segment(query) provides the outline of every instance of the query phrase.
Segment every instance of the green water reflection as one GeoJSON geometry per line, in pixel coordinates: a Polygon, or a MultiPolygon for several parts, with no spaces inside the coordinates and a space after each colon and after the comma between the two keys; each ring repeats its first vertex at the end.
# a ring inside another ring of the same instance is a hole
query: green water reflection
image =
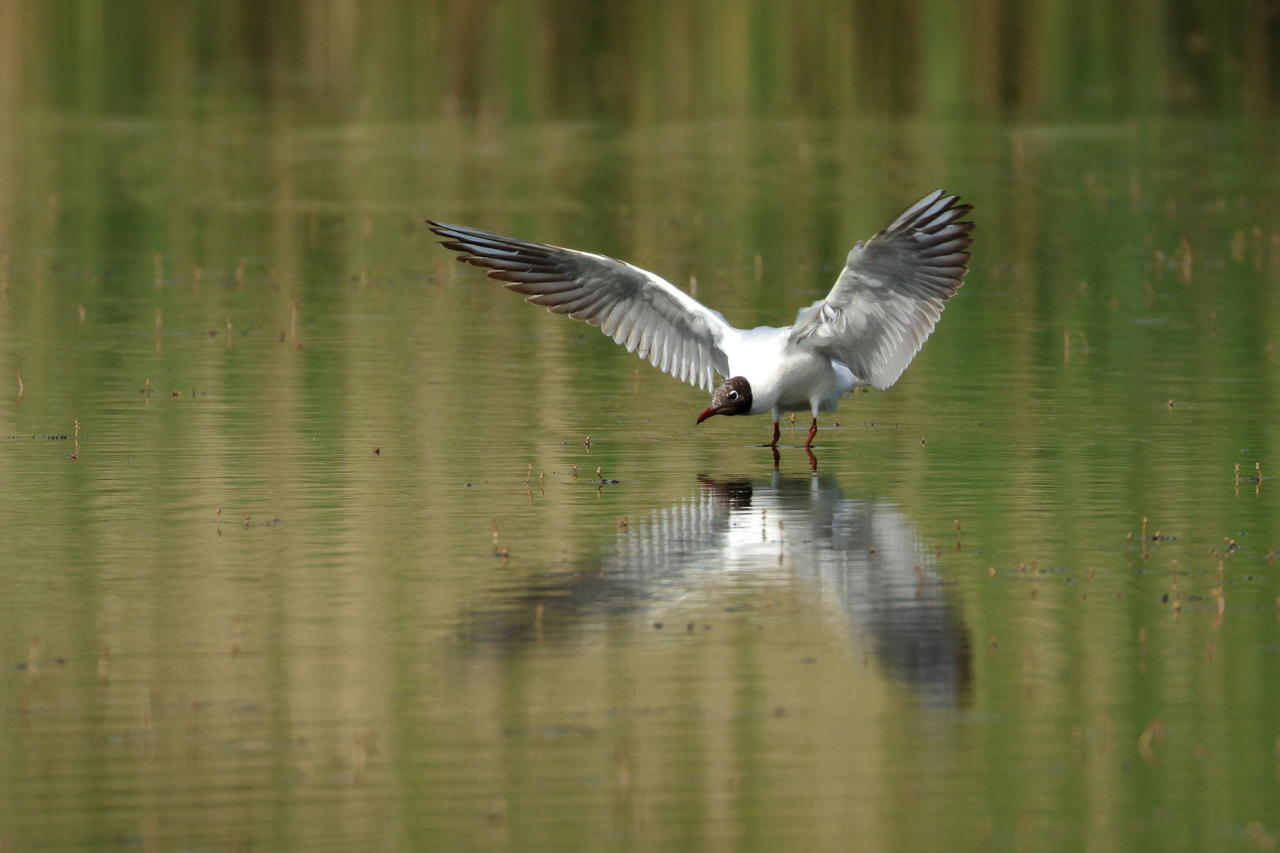
{"type": "Polygon", "coordinates": [[[965,16],[940,3],[656,4],[647,12],[589,4],[335,3],[274,6],[144,3],[0,3],[0,664],[0,849],[733,848],[1270,849],[1280,828],[1279,508],[1280,182],[1276,155],[1274,33],[1265,2],[1219,10],[1181,2],[978,4],[965,16]],[[761,418],[692,424],[706,401],[585,327],[531,308],[442,251],[420,223],[428,216],[617,255],[669,277],[740,325],[781,324],[828,289],[849,246],[936,185],[976,204],[972,271],[928,344],[895,388],[849,397],[818,437],[818,474],[791,448],[774,471],[761,418]]]}

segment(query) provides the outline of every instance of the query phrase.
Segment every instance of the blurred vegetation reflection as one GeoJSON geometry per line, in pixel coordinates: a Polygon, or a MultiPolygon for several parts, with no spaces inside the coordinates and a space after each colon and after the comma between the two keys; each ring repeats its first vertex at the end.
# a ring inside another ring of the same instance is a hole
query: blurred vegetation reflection
{"type": "Polygon", "coordinates": [[[329,116],[461,116],[500,119],[601,118],[640,122],[735,116],[862,116],[873,114],[1039,118],[1162,114],[1181,109],[1263,117],[1272,109],[1279,76],[1280,29],[1274,2],[1258,0],[1222,4],[1180,0],[1014,2],[1009,0],[883,2],[879,0],[609,3],[582,0],[512,3],[466,0],[285,3],[67,0],[27,3],[0,3],[0,103],[32,103],[91,113],[170,113],[242,110],[266,103],[329,116]]]}

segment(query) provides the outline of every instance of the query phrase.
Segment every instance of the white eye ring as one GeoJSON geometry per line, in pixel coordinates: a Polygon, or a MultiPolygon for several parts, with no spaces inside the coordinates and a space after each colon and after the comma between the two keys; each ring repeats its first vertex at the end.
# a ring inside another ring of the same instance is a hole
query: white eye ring
{"type": "Polygon", "coordinates": [[[732,389],[728,396],[730,400],[734,400],[738,399],[738,392],[732,389]]]}

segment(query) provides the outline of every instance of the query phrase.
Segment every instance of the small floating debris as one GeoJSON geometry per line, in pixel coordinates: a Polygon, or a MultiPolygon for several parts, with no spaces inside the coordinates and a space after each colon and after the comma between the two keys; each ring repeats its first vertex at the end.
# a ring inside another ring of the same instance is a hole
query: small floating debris
{"type": "Polygon", "coordinates": [[[68,660],[62,657],[58,657],[50,660],[41,661],[31,660],[19,662],[12,665],[12,668],[18,671],[28,671],[37,672],[40,665],[50,665],[63,666],[67,664],[68,660]]]}
{"type": "Polygon", "coordinates": [[[1144,762],[1150,766],[1159,766],[1160,760],[1153,748],[1154,744],[1163,743],[1167,736],[1167,724],[1162,718],[1153,718],[1139,736],[1137,743],[1137,749],[1144,762]]]}
{"type": "Polygon", "coordinates": [[[248,529],[258,527],[273,527],[282,525],[284,520],[278,517],[274,517],[259,521],[254,521],[249,513],[242,516],[242,524],[243,528],[248,529]]]}
{"type": "Polygon", "coordinates": [[[491,524],[493,548],[493,556],[499,559],[508,560],[510,556],[510,551],[509,546],[500,544],[499,539],[499,530],[497,521],[493,520],[491,524]]]}

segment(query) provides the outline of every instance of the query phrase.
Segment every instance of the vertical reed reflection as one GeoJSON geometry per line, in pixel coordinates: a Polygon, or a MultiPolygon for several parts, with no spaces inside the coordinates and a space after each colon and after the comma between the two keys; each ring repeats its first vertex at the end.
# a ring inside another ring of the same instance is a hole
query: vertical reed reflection
{"type": "Polygon", "coordinates": [[[863,115],[875,112],[1041,116],[1086,112],[1116,114],[1188,108],[1265,115],[1275,101],[1277,33],[1268,0],[1201,6],[1170,0],[1126,4],[1089,0],[1070,4],[984,0],[968,10],[928,1],[841,0],[780,10],[767,1],[709,6],[665,1],[640,7],[570,0],[530,6],[453,0],[302,3],[266,8],[248,0],[199,5],[140,0],[112,6],[109,16],[93,3],[0,4],[0,105],[35,102],[94,112],[137,112],[162,103],[177,111],[199,111],[223,99],[289,100],[308,110],[351,116],[420,114],[512,119],[607,115],[633,121],[733,115],[863,115]]]}

